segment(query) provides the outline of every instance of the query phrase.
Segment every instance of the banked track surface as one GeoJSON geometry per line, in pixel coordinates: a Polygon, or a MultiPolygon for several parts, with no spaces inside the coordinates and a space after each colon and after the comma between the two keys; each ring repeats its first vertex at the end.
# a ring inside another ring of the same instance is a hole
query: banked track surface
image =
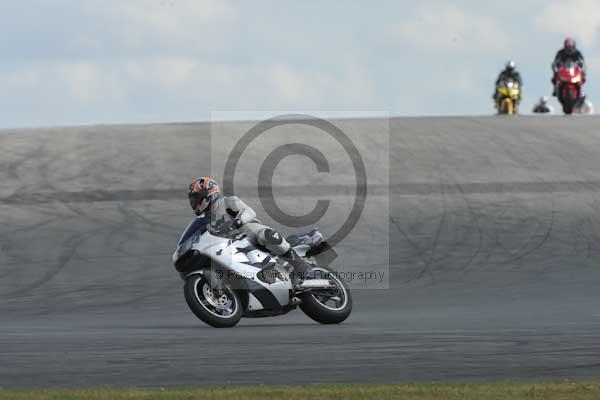
{"type": "MultiPolygon", "coordinates": [[[[170,256],[179,233],[190,217],[185,196],[188,180],[210,168],[209,124],[175,124],[140,126],[104,126],[5,131],[0,134],[0,387],[125,386],[181,386],[243,384],[287,384],[522,379],[597,378],[600,371],[600,118],[487,118],[400,118],[389,121],[370,119],[333,121],[343,130],[362,134],[354,137],[363,152],[388,150],[386,130],[389,126],[389,184],[375,183],[369,190],[382,204],[389,200],[389,215],[384,215],[389,233],[390,289],[354,290],[355,310],[348,322],[338,326],[318,326],[299,312],[272,319],[243,320],[235,329],[217,330],[203,325],[185,306],[179,278],[170,264],[170,256]]],[[[300,207],[330,193],[343,200],[351,195],[343,178],[337,186],[318,181],[309,189],[294,183],[303,179],[295,159],[277,169],[281,200],[288,207],[300,207]]],[[[382,209],[368,207],[361,226],[340,245],[341,263],[351,258],[381,261],[385,249],[365,243],[367,236],[377,236],[382,209]]],[[[251,204],[258,204],[249,184],[237,193],[251,204]]],[[[330,209],[327,222],[346,218],[342,207],[330,209]]],[[[221,124],[220,131],[248,126],[253,123],[221,124]]],[[[298,140],[293,124],[283,131],[298,140]]],[[[227,153],[213,141],[213,154],[227,153]]]]}

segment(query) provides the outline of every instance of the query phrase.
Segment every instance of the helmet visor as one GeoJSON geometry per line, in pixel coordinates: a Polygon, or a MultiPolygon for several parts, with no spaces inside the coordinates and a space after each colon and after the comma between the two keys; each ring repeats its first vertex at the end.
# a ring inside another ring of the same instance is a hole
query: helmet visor
{"type": "Polygon", "coordinates": [[[198,210],[202,203],[205,198],[206,197],[202,195],[202,193],[197,192],[193,192],[188,194],[188,195],[190,206],[193,210],[198,210]]]}

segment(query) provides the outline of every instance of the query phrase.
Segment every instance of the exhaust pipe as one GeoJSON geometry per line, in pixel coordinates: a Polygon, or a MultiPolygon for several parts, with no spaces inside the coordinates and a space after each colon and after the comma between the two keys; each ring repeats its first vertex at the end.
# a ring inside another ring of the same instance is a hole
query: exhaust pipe
{"type": "Polygon", "coordinates": [[[302,282],[299,286],[299,288],[306,289],[322,288],[326,288],[335,287],[329,280],[325,279],[307,279],[302,282]]]}

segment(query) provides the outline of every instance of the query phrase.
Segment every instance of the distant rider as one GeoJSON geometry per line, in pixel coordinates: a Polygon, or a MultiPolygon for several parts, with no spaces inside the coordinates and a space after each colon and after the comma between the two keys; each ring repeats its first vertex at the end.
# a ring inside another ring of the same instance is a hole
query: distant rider
{"type": "Polygon", "coordinates": [[[520,73],[516,69],[516,65],[514,61],[511,60],[507,62],[503,71],[501,71],[496,81],[495,86],[494,92],[492,97],[496,106],[498,103],[498,88],[500,85],[500,83],[506,80],[511,79],[519,84],[520,87],[522,87],[522,79],[520,73]]]}
{"type": "Polygon", "coordinates": [[[586,67],[583,55],[577,48],[575,40],[570,37],[565,39],[563,48],[558,51],[552,64],[553,76],[552,78],[553,90],[552,96],[556,96],[556,88],[557,76],[560,66],[570,61],[577,63],[582,70],[583,79],[581,84],[585,83],[586,77],[586,67]]]}
{"type": "Polygon", "coordinates": [[[236,196],[223,197],[219,186],[215,180],[209,177],[200,177],[189,185],[188,199],[196,217],[209,212],[211,222],[208,228],[209,232],[218,236],[222,235],[224,232],[229,234],[233,231],[238,231],[247,235],[248,240],[254,244],[263,246],[273,254],[281,257],[293,267],[292,280],[296,285],[305,278],[310,276],[312,270],[309,264],[297,254],[286,240],[280,233],[256,220],[256,212],[236,196]]]}
{"type": "Polygon", "coordinates": [[[539,100],[539,102],[534,106],[533,111],[535,113],[546,114],[553,113],[553,108],[549,103],[548,105],[548,100],[549,100],[547,96],[542,96],[539,100]]]}

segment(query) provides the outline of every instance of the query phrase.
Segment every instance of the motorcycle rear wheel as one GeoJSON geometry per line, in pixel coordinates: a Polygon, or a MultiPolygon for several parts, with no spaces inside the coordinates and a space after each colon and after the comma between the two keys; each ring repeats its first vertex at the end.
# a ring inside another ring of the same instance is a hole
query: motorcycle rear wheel
{"type": "Polygon", "coordinates": [[[311,319],[322,324],[339,324],[348,318],[352,310],[352,297],[350,292],[343,281],[334,273],[320,267],[314,267],[315,271],[328,276],[336,288],[330,289],[314,289],[301,295],[302,302],[300,306],[301,310],[311,319]],[[333,304],[329,303],[333,300],[333,304]]]}
{"type": "Polygon", "coordinates": [[[243,313],[243,305],[237,292],[227,285],[222,289],[222,293],[218,294],[212,289],[204,276],[198,273],[187,278],[184,285],[184,294],[186,302],[193,313],[201,320],[207,324],[214,327],[219,328],[234,327],[240,320],[243,313]]]}

